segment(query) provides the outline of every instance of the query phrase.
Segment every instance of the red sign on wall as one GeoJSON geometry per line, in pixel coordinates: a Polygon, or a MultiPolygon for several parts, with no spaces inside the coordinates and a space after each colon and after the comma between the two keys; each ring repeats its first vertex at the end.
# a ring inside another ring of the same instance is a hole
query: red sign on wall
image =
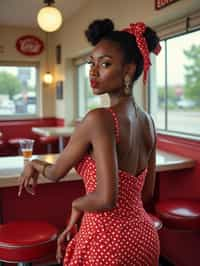
{"type": "Polygon", "coordinates": [[[168,6],[168,5],[178,1],[179,0],[155,0],[155,9],[159,10],[160,9],[164,7],[168,6]]]}
{"type": "Polygon", "coordinates": [[[27,36],[23,36],[18,39],[17,38],[16,45],[16,49],[21,53],[25,55],[30,56],[38,55],[43,51],[44,47],[43,41],[36,37],[31,35],[25,35],[27,36]]]}

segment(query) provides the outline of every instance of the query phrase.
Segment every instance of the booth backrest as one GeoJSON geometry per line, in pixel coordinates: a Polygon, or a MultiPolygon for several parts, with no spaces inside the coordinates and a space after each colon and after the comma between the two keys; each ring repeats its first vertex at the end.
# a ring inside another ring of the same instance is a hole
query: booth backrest
{"type": "Polygon", "coordinates": [[[11,139],[22,138],[30,138],[35,139],[35,144],[34,149],[36,153],[41,153],[42,151],[40,147],[39,146],[39,136],[33,132],[32,131],[32,127],[42,127],[59,126],[64,125],[64,120],[62,123],[61,119],[53,118],[40,118],[36,119],[18,120],[12,120],[0,121],[0,132],[2,132],[2,136],[1,139],[6,145],[6,149],[4,146],[4,151],[0,151],[0,155],[13,155],[13,153],[15,153],[9,145],[7,145],[9,140],[11,139]]]}

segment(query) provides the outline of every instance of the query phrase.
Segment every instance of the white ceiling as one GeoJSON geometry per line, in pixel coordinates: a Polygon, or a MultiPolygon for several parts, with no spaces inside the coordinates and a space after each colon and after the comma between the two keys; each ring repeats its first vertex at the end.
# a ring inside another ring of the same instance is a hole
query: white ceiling
{"type": "MultiPolygon", "coordinates": [[[[41,8],[45,6],[43,0],[0,0],[0,25],[16,26],[33,27],[38,27],[37,24],[37,14],[40,9],[41,8]]],[[[88,1],[89,0],[55,0],[55,7],[57,7],[62,13],[64,20],[68,18],[85,5],[88,1]]]]}

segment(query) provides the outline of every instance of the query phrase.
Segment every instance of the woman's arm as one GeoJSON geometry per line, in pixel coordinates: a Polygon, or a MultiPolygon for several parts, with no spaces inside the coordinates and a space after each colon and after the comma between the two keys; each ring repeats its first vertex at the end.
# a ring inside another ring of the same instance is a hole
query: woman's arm
{"type": "Polygon", "coordinates": [[[77,127],[74,132],[68,144],[60,155],[55,164],[50,164],[44,161],[38,160],[34,160],[27,164],[24,169],[19,181],[19,190],[18,195],[20,196],[24,187],[28,192],[33,194],[34,190],[36,186],[39,174],[41,174],[47,178],[53,181],[57,181],[66,175],[70,169],[78,163],[86,151],[87,151],[90,144],[91,135],[90,133],[92,129],[90,119],[89,113],[77,127]]]}

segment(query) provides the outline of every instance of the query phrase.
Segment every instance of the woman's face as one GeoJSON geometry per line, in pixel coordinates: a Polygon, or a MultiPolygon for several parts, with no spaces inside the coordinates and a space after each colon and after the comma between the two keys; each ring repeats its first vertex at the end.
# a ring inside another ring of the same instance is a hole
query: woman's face
{"type": "Polygon", "coordinates": [[[106,40],[102,40],[97,44],[89,58],[88,62],[90,65],[90,83],[94,94],[98,94],[118,92],[124,88],[125,65],[123,62],[123,56],[122,52],[118,46],[114,42],[106,40]]]}

